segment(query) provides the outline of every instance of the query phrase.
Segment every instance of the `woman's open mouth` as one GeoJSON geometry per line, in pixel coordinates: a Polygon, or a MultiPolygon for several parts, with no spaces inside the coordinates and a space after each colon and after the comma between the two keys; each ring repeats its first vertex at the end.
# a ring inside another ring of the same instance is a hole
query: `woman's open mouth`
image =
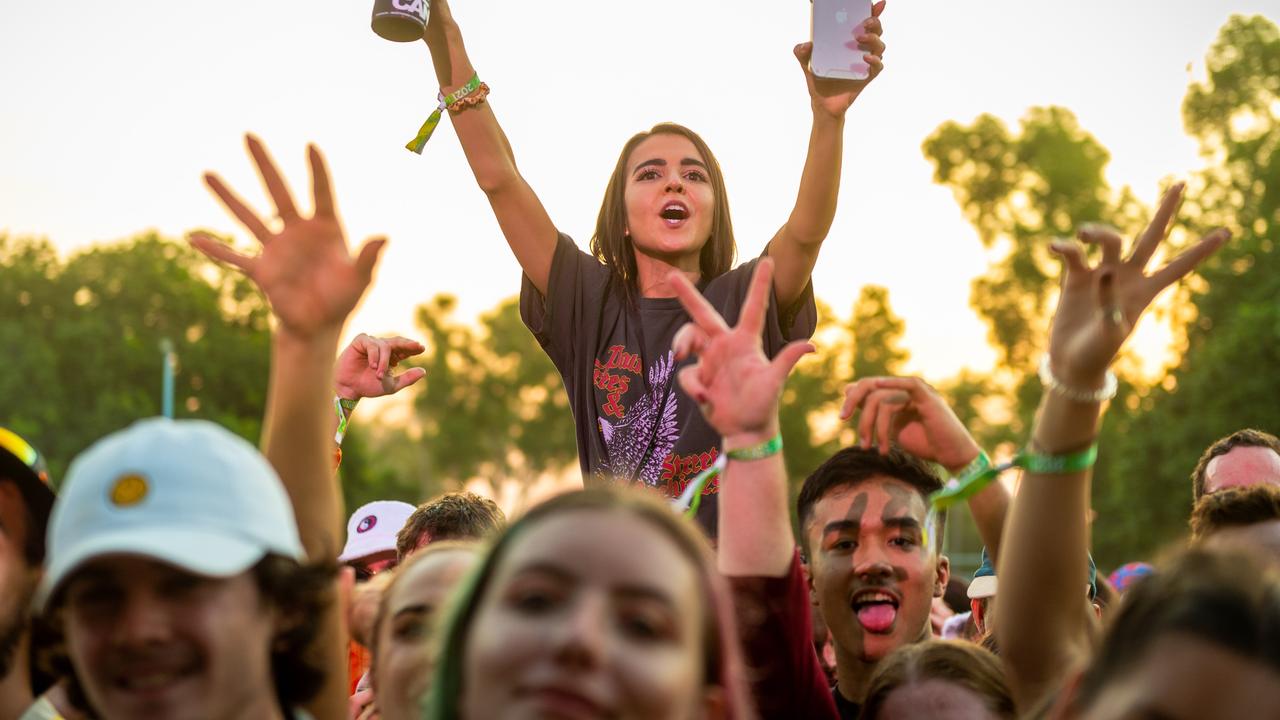
{"type": "Polygon", "coordinates": [[[669,228],[676,228],[681,226],[690,217],[690,212],[688,208],[684,203],[677,201],[671,201],[664,205],[660,212],[660,216],[669,228]]]}

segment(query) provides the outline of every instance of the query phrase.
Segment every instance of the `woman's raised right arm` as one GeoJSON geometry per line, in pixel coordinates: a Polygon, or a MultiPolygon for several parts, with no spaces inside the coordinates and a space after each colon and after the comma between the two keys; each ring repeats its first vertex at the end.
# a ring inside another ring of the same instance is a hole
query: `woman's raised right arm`
{"type": "MultiPolygon", "coordinates": [[[[558,232],[539,199],[518,171],[510,144],[498,123],[490,105],[485,102],[451,115],[452,123],[477,182],[488,198],[503,233],[524,272],[542,295],[546,294],[558,232]]],[[[447,95],[468,82],[475,72],[466,52],[460,30],[453,18],[447,0],[432,0],[430,17],[424,35],[442,92],[447,95]]]]}

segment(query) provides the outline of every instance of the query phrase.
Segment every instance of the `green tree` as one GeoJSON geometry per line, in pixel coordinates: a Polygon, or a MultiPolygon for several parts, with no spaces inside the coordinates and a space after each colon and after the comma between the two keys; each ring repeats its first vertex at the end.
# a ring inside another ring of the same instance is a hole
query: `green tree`
{"type": "Polygon", "coordinates": [[[1199,188],[1183,210],[1196,234],[1222,224],[1232,229],[1235,237],[1201,269],[1179,328],[1183,330],[1181,359],[1159,385],[1134,392],[1108,419],[1107,440],[1114,447],[1105,466],[1100,464],[1095,503],[1106,531],[1097,533],[1099,554],[1116,563],[1151,551],[1185,531],[1191,496],[1189,475],[1200,453],[1214,440],[1244,426],[1280,431],[1280,377],[1272,370],[1280,365],[1280,284],[1275,253],[1280,230],[1280,29],[1263,17],[1234,16],[1223,27],[1206,57],[1207,79],[1191,84],[1182,106],[1186,129],[1198,142],[1209,167],[1193,183],[1199,188]]]}
{"type": "Polygon", "coordinates": [[[1080,125],[1073,113],[1061,107],[1039,107],[1030,109],[1015,132],[993,115],[983,115],[967,126],[952,121],[942,125],[923,143],[923,151],[935,168],[935,181],[950,188],[984,246],[995,256],[989,270],[973,281],[970,303],[988,326],[988,339],[997,351],[998,373],[976,385],[971,381],[957,389],[972,402],[983,405],[990,397],[973,395],[975,389],[992,390],[1011,404],[999,412],[1007,420],[981,441],[988,444],[1024,435],[1040,392],[1034,378],[1035,365],[1043,351],[1059,267],[1048,251],[1048,242],[1056,237],[1071,236],[1080,222],[1107,222],[1123,229],[1134,228],[1141,209],[1128,191],[1111,190],[1103,174],[1110,157],[1106,149],[1080,125]]]}
{"type": "Polygon", "coordinates": [[[162,360],[160,341],[170,339],[176,348],[175,415],[214,420],[255,443],[260,432],[268,365],[268,310],[261,296],[237,274],[223,272],[190,248],[149,234],[122,242],[92,247],[61,261],[47,241],[0,237],[0,342],[13,349],[6,372],[0,375],[0,395],[6,399],[0,422],[26,436],[47,455],[55,478],[61,478],[70,459],[98,438],[143,417],[159,415],[162,360]]]}
{"type": "Polygon", "coordinates": [[[577,461],[575,428],[559,374],[519,318],[517,299],[507,300],[481,318],[479,328],[461,324],[451,318],[457,303],[450,295],[438,295],[418,309],[418,323],[425,334],[426,353],[417,364],[428,369],[424,387],[415,397],[416,416],[426,461],[424,472],[434,481],[453,488],[473,477],[485,478],[496,491],[509,479],[525,487],[544,472],[562,472],[577,461]]]}

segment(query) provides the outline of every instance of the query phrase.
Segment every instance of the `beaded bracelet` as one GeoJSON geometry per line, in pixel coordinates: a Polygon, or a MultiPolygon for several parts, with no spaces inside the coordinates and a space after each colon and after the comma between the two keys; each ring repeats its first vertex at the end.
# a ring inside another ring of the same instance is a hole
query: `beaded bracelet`
{"type": "Polygon", "coordinates": [[[1117,394],[1118,382],[1114,373],[1109,370],[1106,371],[1103,388],[1095,390],[1083,390],[1067,385],[1056,377],[1052,372],[1049,355],[1043,357],[1038,370],[1038,376],[1043,386],[1047,389],[1071,400],[1084,403],[1102,402],[1111,399],[1117,394]]]}
{"type": "Polygon", "coordinates": [[[406,144],[405,148],[415,153],[420,154],[436,128],[445,110],[456,104],[484,87],[486,96],[489,88],[479,81],[478,74],[473,74],[472,78],[465,84],[446,97],[442,92],[438,93],[438,106],[430,115],[421,127],[413,140],[406,144]]]}
{"type": "Polygon", "coordinates": [[[967,499],[981,491],[1005,471],[1017,467],[1036,474],[1068,474],[1087,470],[1095,464],[1097,456],[1097,443],[1092,443],[1086,450],[1060,455],[1052,455],[1033,452],[1029,447],[1019,452],[1008,462],[993,466],[986,453],[982,452],[954,478],[946,482],[943,488],[933,493],[929,498],[932,506],[940,510],[967,499]]]}

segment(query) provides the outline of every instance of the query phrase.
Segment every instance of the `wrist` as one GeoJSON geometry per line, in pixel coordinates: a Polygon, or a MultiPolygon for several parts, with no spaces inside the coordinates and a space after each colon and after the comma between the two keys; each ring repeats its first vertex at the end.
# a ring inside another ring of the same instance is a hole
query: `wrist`
{"type": "Polygon", "coordinates": [[[303,352],[308,353],[323,351],[326,357],[336,356],[338,344],[341,336],[342,324],[328,326],[304,332],[299,332],[280,323],[272,332],[272,341],[277,351],[288,352],[303,352]]]}
{"type": "Polygon", "coordinates": [[[828,109],[818,100],[814,99],[811,103],[811,108],[813,116],[813,122],[815,129],[842,131],[844,125],[847,109],[834,112],[828,109]]]}
{"type": "Polygon", "coordinates": [[[757,446],[768,442],[779,434],[779,426],[776,416],[771,421],[761,428],[740,431],[722,437],[722,451],[726,453],[734,451],[757,446]]]}
{"type": "Polygon", "coordinates": [[[982,453],[981,449],[971,437],[966,437],[967,443],[964,449],[948,456],[945,461],[940,462],[951,476],[957,476],[975,460],[982,453]]]}

